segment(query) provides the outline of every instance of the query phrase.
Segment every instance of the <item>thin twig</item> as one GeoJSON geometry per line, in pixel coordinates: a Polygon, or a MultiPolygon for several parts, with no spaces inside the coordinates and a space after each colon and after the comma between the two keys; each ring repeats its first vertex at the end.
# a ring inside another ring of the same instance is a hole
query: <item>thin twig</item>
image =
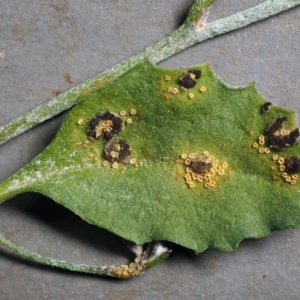
{"type": "Polygon", "coordinates": [[[157,63],[197,43],[199,43],[215,36],[241,28],[296,6],[300,4],[300,0],[268,0],[263,3],[251,8],[222,19],[206,24],[200,18],[205,10],[212,2],[212,0],[196,0],[193,5],[184,24],[168,36],[157,43],[125,61],[118,64],[111,68],[64,93],[39,106],[33,110],[14,120],[4,126],[0,127],[0,144],[5,142],[33,127],[81,102],[90,93],[121,75],[145,59],[149,59],[152,63],[157,63]]]}
{"type": "Polygon", "coordinates": [[[153,267],[168,257],[170,250],[162,245],[158,242],[154,242],[150,244],[145,252],[141,256],[136,258],[135,261],[127,266],[126,265],[122,265],[118,267],[112,266],[104,266],[100,267],[82,264],[71,263],[61,260],[45,257],[25,249],[17,245],[6,239],[0,235],[0,244],[4,245],[10,249],[14,252],[19,254],[31,260],[38,262],[42,264],[69,270],[77,272],[121,278],[128,278],[134,276],[140,275],[145,271],[153,267]],[[131,265],[132,272],[129,271],[131,265]]]}

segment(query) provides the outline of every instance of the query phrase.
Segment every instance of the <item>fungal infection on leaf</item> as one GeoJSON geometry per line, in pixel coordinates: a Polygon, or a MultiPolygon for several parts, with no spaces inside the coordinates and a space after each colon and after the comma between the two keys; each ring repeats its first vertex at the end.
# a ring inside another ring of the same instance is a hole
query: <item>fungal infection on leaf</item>
{"type": "Polygon", "coordinates": [[[197,81],[201,76],[201,72],[202,71],[194,69],[196,70],[190,70],[186,73],[181,74],[178,79],[179,84],[183,87],[183,88],[188,89],[195,87],[197,83],[197,81]]]}
{"type": "Polygon", "coordinates": [[[165,78],[166,81],[170,81],[171,80],[171,76],[170,75],[166,75],[165,78]]]}
{"type": "MultiPolygon", "coordinates": [[[[225,251],[233,251],[244,238],[265,236],[275,228],[300,227],[299,195],[300,147],[297,143],[298,135],[294,112],[274,105],[266,114],[261,111],[267,101],[253,85],[233,89],[220,80],[207,65],[177,70],[163,69],[145,61],[122,76],[100,88],[94,93],[89,93],[84,101],[72,109],[54,140],[47,149],[21,170],[2,184],[9,193],[2,196],[3,201],[21,192],[39,192],[71,210],[87,222],[108,230],[136,244],[143,244],[153,240],[169,240],[199,253],[212,246],[225,251]],[[193,99],[189,99],[190,94],[194,95],[193,99]]],[[[115,267],[115,275],[128,278],[131,273],[142,272],[134,261],[134,265],[115,267]]]]}
{"type": "Polygon", "coordinates": [[[200,79],[201,75],[201,70],[197,69],[192,69],[188,71],[188,73],[193,74],[195,79],[197,80],[200,79]]]}
{"type": "MultiPolygon", "coordinates": [[[[265,135],[260,135],[257,142],[252,143],[254,148],[259,148],[258,151],[261,154],[271,154],[271,161],[276,163],[270,167],[273,172],[272,178],[283,178],[285,182],[289,183],[293,185],[297,183],[297,177],[296,173],[300,173],[300,157],[296,156],[292,156],[286,157],[274,153],[274,151],[279,151],[284,153],[287,149],[297,144],[299,136],[299,127],[291,131],[283,128],[284,124],[289,119],[285,116],[274,119],[268,123],[265,131],[265,135]],[[259,147],[260,146],[264,146],[266,142],[270,147],[259,147]]],[[[263,112],[266,112],[271,105],[271,102],[266,102],[263,106],[263,112]]]]}
{"type": "Polygon", "coordinates": [[[84,122],[84,120],[82,118],[78,120],[77,123],[78,125],[82,125],[84,122]]]}
{"type": "Polygon", "coordinates": [[[268,124],[266,131],[266,136],[267,138],[269,143],[269,147],[275,149],[279,150],[283,150],[291,146],[294,146],[297,142],[300,135],[300,133],[299,128],[293,129],[295,130],[289,131],[283,130],[283,124],[287,121],[287,117],[279,117],[268,124]]]}
{"type": "Polygon", "coordinates": [[[195,95],[193,93],[189,93],[188,96],[189,99],[193,99],[195,95]]]}
{"type": "Polygon", "coordinates": [[[184,160],[184,164],[186,167],[186,172],[184,178],[186,183],[191,189],[196,187],[195,182],[203,182],[205,188],[210,188],[215,186],[217,178],[217,175],[224,175],[224,170],[228,167],[228,163],[226,162],[221,163],[216,159],[212,156],[208,154],[210,153],[207,150],[197,157],[194,152],[189,154],[183,153],[179,157],[184,160]]]}
{"type": "Polygon", "coordinates": [[[193,88],[197,83],[194,75],[189,73],[184,73],[186,74],[182,74],[179,78],[178,81],[181,86],[187,89],[193,88]]]}
{"type": "Polygon", "coordinates": [[[272,103],[270,102],[265,102],[262,107],[262,109],[263,113],[264,113],[268,112],[272,105],[272,103]]]}
{"type": "Polygon", "coordinates": [[[293,174],[300,173],[300,157],[294,156],[290,156],[292,157],[288,157],[285,161],[286,168],[288,172],[293,174]]]}
{"type": "Polygon", "coordinates": [[[203,93],[204,91],[205,93],[206,89],[204,86],[201,86],[199,90],[199,91],[203,93]]]}
{"type": "Polygon", "coordinates": [[[124,128],[123,120],[121,118],[118,114],[108,111],[99,111],[88,123],[88,127],[87,132],[88,136],[92,138],[99,139],[103,138],[107,140],[109,140],[115,135],[122,131],[124,128]]]}
{"type": "Polygon", "coordinates": [[[131,155],[131,150],[129,144],[124,140],[115,141],[117,140],[112,140],[106,144],[104,148],[103,158],[107,161],[113,164],[114,163],[119,163],[123,162],[128,159],[131,155]]]}

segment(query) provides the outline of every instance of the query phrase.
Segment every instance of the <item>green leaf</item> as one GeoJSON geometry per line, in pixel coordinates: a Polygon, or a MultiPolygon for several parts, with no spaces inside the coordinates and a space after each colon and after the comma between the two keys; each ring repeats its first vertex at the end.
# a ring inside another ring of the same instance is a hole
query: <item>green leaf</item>
{"type": "Polygon", "coordinates": [[[271,133],[279,138],[282,130],[295,130],[296,124],[294,112],[273,105],[265,114],[262,108],[266,101],[252,84],[241,88],[233,88],[226,85],[213,73],[208,65],[195,66],[190,70],[201,70],[202,75],[199,79],[185,78],[180,75],[191,69],[169,70],[156,67],[146,61],[90,95],[82,91],[82,96],[87,99],[72,110],[49,147],[21,170],[0,185],[0,197],[2,201],[22,192],[31,191],[42,193],[76,213],[87,222],[106,229],[128,240],[141,244],[154,240],[170,241],[199,252],[211,247],[226,251],[235,250],[241,240],[252,237],[265,237],[271,230],[300,227],[300,209],[299,184],[294,173],[299,171],[291,168],[292,161],[288,158],[300,155],[299,145],[293,145],[281,151],[267,146],[271,141],[271,136],[259,140],[259,136],[264,135],[271,122],[281,117],[287,117],[284,127],[271,133]],[[116,119],[122,118],[124,129],[120,125],[113,138],[110,131],[111,123],[102,119],[96,133],[88,125],[98,112],[111,112],[116,119]],[[194,87],[185,90],[178,81],[179,76],[186,85],[197,83],[194,87]],[[88,138],[88,133],[95,136],[108,135],[105,139],[88,138]],[[259,148],[265,149],[271,153],[259,153],[259,148]],[[265,144],[256,148],[252,145],[260,142],[265,144]],[[105,151],[107,159],[115,163],[109,163],[103,159],[105,151]],[[124,148],[125,142],[130,146],[130,151],[124,148]],[[278,169],[290,168],[290,172],[278,169]],[[122,158],[120,162],[116,162],[118,156],[122,158]],[[210,179],[206,172],[211,172],[210,179]]]}

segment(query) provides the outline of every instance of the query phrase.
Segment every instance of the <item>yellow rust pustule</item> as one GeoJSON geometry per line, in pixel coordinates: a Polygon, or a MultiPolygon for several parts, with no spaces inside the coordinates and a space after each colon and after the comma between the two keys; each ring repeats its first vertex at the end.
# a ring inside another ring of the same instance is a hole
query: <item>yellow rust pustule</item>
{"type": "Polygon", "coordinates": [[[111,268],[111,272],[115,277],[124,278],[128,278],[142,274],[145,270],[147,265],[145,261],[139,258],[136,258],[135,260],[128,265],[121,265],[117,267],[113,266],[109,268],[111,268]]]}
{"type": "Polygon", "coordinates": [[[196,153],[192,152],[188,154],[183,152],[180,156],[184,165],[186,166],[185,171],[184,179],[189,188],[194,189],[197,183],[202,183],[205,188],[209,189],[215,186],[217,182],[217,177],[225,174],[225,170],[228,166],[228,163],[226,162],[221,163],[211,155],[210,155],[208,151],[203,151],[202,155],[196,155],[196,153]]]}
{"type": "MultiPolygon", "coordinates": [[[[258,149],[258,153],[270,156],[270,162],[273,162],[269,168],[272,172],[271,178],[277,182],[280,177],[286,182],[294,186],[297,182],[297,178],[298,178],[296,173],[300,173],[300,157],[284,157],[277,154],[272,153],[274,148],[276,151],[281,150],[285,150],[285,147],[277,147],[283,140],[284,142],[284,137],[291,138],[291,131],[283,129],[281,129],[282,125],[286,118],[282,117],[277,119],[269,124],[266,131],[267,135],[260,135],[258,139],[252,145],[252,147],[258,149]],[[279,137],[278,144],[275,148],[272,143],[276,140],[276,137],[279,137]],[[265,147],[266,140],[270,147],[265,147]]],[[[297,133],[297,130],[292,131],[297,133]]]]}

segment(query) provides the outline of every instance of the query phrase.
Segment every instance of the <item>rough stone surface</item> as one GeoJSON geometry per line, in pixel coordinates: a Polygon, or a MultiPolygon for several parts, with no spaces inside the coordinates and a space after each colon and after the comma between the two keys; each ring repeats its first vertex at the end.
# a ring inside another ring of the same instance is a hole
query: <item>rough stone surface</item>
{"type": "MultiPolygon", "coordinates": [[[[64,91],[77,84],[127,58],[168,34],[182,22],[193,0],[155,1],[116,0],[58,1],[0,0],[0,126],[47,100],[57,93],[64,91]]],[[[169,259],[140,277],[132,280],[115,280],[54,269],[30,262],[13,254],[4,247],[0,247],[0,299],[228,299],[295,299],[299,297],[300,259],[300,230],[285,230],[273,233],[265,239],[243,241],[236,253],[224,253],[211,249],[197,256],[182,248],[174,246],[173,253],[169,259]]],[[[195,46],[161,63],[162,66],[176,68],[209,61],[216,73],[230,85],[244,85],[251,81],[255,81],[260,92],[272,102],[300,111],[299,91],[300,81],[299,56],[300,24],[300,6],[289,11],[241,30],[224,35],[195,46]]],[[[74,215],[45,197],[35,194],[25,194],[1,205],[0,214],[1,234],[20,245],[44,255],[75,262],[96,264],[100,265],[126,263],[132,256],[120,240],[111,234],[87,224],[74,215]]],[[[63,114],[0,146],[0,180],[7,178],[35,156],[50,143],[65,115],[63,114]]],[[[209,20],[220,18],[262,2],[257,0],[214,0],[209,20]]]]}

